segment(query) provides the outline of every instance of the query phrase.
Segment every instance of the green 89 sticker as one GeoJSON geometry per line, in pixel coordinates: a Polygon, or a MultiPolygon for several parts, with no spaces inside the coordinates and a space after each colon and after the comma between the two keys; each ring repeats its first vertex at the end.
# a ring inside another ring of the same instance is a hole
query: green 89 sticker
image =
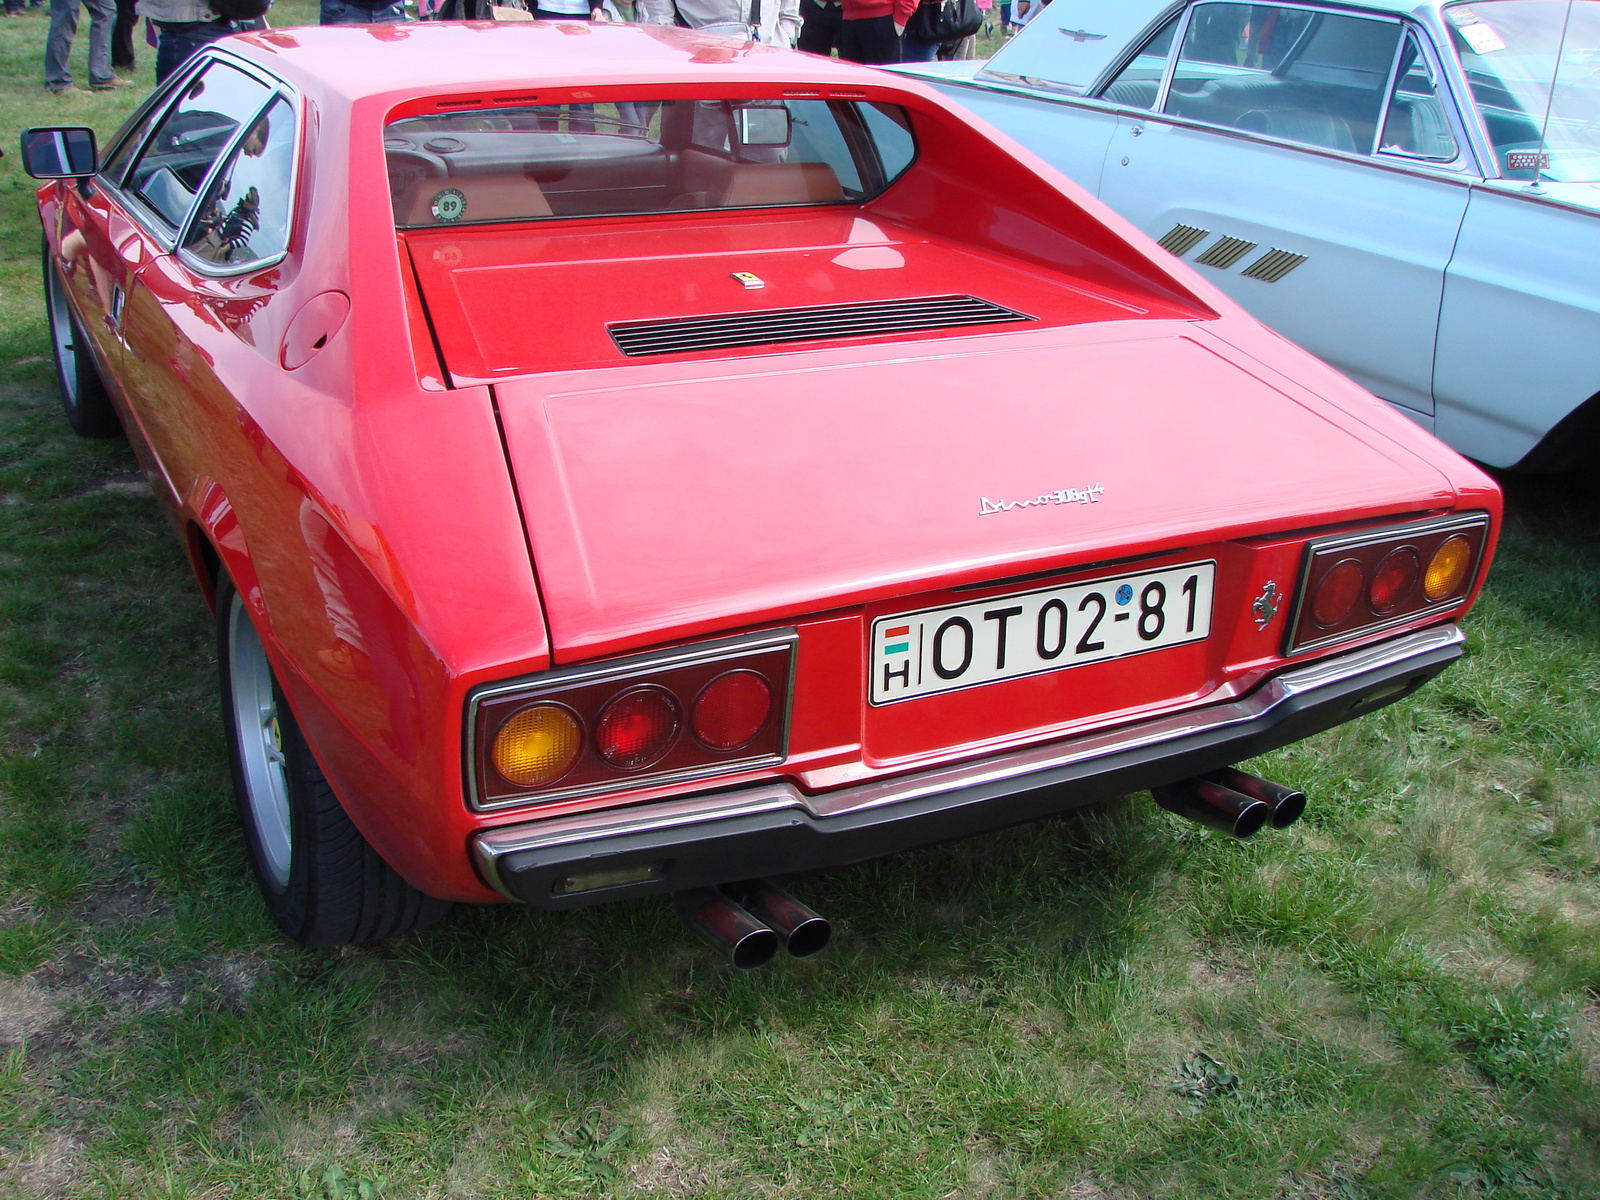
{"type": "Polygon", "coordinates": [[[438,192],[432,200],[431,214],[435,220],[443,222],[453,222],[459,220],[466,212],[466,197],[459,189],[447,188],[438,192]]]}

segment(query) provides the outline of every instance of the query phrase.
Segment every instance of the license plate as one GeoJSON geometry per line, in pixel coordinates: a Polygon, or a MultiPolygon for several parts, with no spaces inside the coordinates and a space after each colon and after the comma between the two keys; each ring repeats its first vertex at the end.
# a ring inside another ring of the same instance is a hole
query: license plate
{"type": "Polygon", "coordinates": [[[1210,634],[1215,566],[1214,560],[1055,587],[967,604],[882,617],[873,621],[869,673],[869,700],[878,705],[1048,672],[1204,640],[1210,634]]]}

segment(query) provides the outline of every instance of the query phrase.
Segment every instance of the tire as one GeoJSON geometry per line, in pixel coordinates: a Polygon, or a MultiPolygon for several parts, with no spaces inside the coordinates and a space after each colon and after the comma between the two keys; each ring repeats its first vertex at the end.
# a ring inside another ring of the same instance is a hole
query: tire
{"type": "Polygon", "coordinates": [[[223,718],[237,802],[251,863],[270,913],[289,937],[305,946],[329,946],[391,937],[432,924],[452,907],[409,886],[378,854],[350,821],[319,767],[284,698],[241,597],[225,574],[218,577],[217,618],[223,718]]]}
{"type": "Polygon", "coordinates": [[[84,438],[107,438],[121,433],[120,422],[81,328],[71,309],[64,287],[45,242],[42,253],[42,270],[47,320],[65,415],[74,432],[84,438]]]}

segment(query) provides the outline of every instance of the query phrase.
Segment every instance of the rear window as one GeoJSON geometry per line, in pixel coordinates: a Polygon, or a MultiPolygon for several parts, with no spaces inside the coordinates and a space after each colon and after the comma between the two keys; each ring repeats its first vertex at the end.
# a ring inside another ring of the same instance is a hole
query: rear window
{"type": "Polygon", "coordinates": [[[566,217],[657,213],[730,208],[858,203],[881,193],[910,166],[917,152],[908,116],[899,106],[852,101],[809,99],[706,100],[680,99],[515,107],[403,119],[386,126],[385,145],[396,226],[403,228],[566,217]]]}

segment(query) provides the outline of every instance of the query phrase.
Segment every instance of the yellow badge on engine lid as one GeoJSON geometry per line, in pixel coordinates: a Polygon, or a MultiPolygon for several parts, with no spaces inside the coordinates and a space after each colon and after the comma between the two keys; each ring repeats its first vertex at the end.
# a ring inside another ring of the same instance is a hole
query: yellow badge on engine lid
{"type": "Polygon", "coordinates": [[[746,289],[758,289],[765,286],[764,281],[758,276],[750,272],[736,271],[731,273],[733,279],[737,281],[746,289]]]}

